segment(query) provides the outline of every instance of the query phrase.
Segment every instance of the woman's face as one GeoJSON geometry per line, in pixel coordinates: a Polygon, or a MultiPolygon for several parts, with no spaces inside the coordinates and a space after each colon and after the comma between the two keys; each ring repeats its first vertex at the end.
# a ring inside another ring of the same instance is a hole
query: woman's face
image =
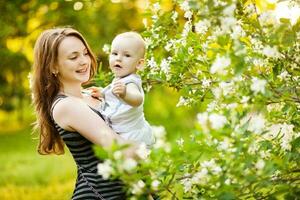
{"type": "Polygon", "coordinates": [[[69,36],[63,39],[58,48],[58,75],[60,80],[63,84],[74,83],[83,83],[88,81],[90,76],[91,59],[89,55],[88,51],[86,47],[81,40],[73,36],[69,36]]]}

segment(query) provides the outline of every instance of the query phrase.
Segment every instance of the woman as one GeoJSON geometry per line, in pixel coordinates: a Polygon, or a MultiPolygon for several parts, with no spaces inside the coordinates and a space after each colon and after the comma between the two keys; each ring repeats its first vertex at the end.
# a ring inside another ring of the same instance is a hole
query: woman
{"type": "MultiPolygon", "coordinates": [[[[64,153],[64,142],[69,149],[76,163],[78,175],[76,184],[72,199],[125,199],[121,181],[104,180],[101,176],[97,174],[97,166],[101,161],[96,157],[92,147],[93,144],[99,145],[105,148],[108,147],[115,141],[121,144],[127,143],[107,126],[103,120],[101,114],[94,109],[100,102],[92,97],[83,96],[81,92],[81,86],[89,81],[93,76],[96,70],[96,60],[87,43],[81,34],[77,31],[71,28],[57,28],[44,31],[37,40],[34,49],[34,58],[32,84],[33,101],[37,115],[37,121],[36,126],[39,130],[40,136],[38,151],[41,154],[60,154],[64,153]]],[[[132,146],[123,151],[126,157],[134,157],[136,147],[132,145],[132,146]]]]}

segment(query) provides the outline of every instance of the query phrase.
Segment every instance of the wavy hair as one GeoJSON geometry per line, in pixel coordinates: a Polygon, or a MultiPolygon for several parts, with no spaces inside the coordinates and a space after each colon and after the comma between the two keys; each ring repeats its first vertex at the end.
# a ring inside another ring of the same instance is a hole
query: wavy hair
{"type": "Polygon", "coordinates": [[[52,28],[54,29],[49,29],[41,33],[34,46],[34,60],[33,64],[31,86],[33,102],[37,118],[34,129],[39,131],[38,153],[44,155],[53,153],[56,154],[64,154],[64,143],[55,127],[51,114],[51,107],[62,86],[57,75],[58,50],[59,46],[64,39],[71,36],[80,39],[86,47],[91,60],[90,77],[89,82],[96,72],[97,64],[96,59],[85,39],[79,32],[71,28],[52,28]]]}

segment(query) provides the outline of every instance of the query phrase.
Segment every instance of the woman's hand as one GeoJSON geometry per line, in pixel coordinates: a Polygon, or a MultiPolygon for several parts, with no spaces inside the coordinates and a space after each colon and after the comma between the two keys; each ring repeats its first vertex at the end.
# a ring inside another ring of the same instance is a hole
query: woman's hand
{"type": "Polygon", "coordinates": [[[87,88],[83,91],[88,91],[86,92],[90,94],[89,95],[95,98],[99,99],[104,98],[104,96],[102,92],[101,92],[103,88],[99,87],[92,86],[92,87],[87,88]]]}

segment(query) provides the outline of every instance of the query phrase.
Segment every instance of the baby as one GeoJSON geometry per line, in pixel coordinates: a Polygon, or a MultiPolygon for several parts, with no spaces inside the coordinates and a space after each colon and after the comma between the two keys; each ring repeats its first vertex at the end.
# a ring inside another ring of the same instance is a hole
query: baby
{"type": "Polygon", "coordinates": [[[142,69],[144,64],[145,47],[145,43],[142,37],[137,32],[126,32],[116,36],[113,40],[111,46],[111,52],[109,58],[109,64],[111,69],[115,76],[114,81],[101,91],[98,89],[92,88],[92,96],[97,97],[103,97],[104,101],[101,106],[100,111],[105,118],[109,126],[122,137],[125,139],[131,140],[140,143],[145,143],[149,149],[154,144],[154,137],[152,133],[151,127],[145,119],[143,111],[144,93],[142,87],[142,82],[140,76],[136,74],[137,70],[142,69]]]}

